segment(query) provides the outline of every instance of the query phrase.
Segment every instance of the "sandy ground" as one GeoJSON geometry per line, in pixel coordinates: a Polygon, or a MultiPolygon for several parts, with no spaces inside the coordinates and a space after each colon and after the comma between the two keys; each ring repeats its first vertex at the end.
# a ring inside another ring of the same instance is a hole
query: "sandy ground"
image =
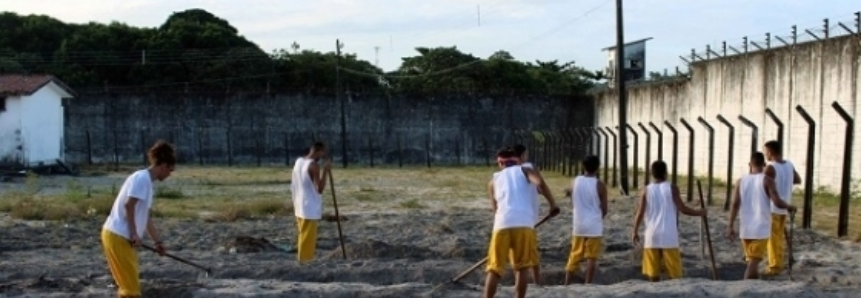
{"type": "MultiPolygon", "coordinates": [[[[459,207],[446,210],[441,206],[411,210],[378,206],[345,208],[342,213],[350,219],[342,224],[348,260],[341,259],[336,222],[320,223],[317,261],[299,266],[292,248],[296,233],[294,217],[282,216],[230,223],[172,219],[161,220],[158,225],[171,253],[212,268],[212,274],[206,277],[201,270],[142,249],[140,253],[144,297],[480,297],[484,266],[456,284],[447,283],[450,279],[485,257],[493,216],[482,197],[468,197],[459,207]],[[266,238],[261,242],[236,241],[243,236],[266,238]]],[[[595,285],[561,286],[570,240],[570,203],[559,197],[563,213],[539,228],[544,286],[530,285],[528,297],[785,297],[855,297],[861,288],[861,251],[857,244],[837,241],[815,232],[796,229],[794,282],[785,274],[768,280],[740,281],[744,268],[740,244],[726,239],[726,214],[715,207],[710,210],[710,227],[720,281],[712,281],[708,256],[701,257],[699,218],[682,216],[680,222],[685,279],[648,284],[640,276],[640,260],[629,241],[634,205],[633,198],[617,197],[610,202],[610,213],[605,221],[605,247],[595,285]]],[[[98,237],[103,218],[64,223],[14,220],[7,214],[0,213],[0,297],[111,297],[115,291],[101,251],[98,237]]],[[[511,271],[504,278],[498,297],[513,297],[511,271]]]]}

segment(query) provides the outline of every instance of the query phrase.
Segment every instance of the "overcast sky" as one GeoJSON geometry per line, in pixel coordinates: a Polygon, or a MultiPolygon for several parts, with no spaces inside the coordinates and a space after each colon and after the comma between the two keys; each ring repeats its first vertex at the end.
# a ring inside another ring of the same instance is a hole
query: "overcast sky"
{"type": "MultiPolygon", "coordinates": [[[[303,48],[324,51],[334,51],[336,37],[346,44],[342,51],[356,54],[388,71],[397,68],[402,57],[414,55],[416,46],[456,46],[463,51],[483,58],[500,49],[508,51],[520,61],[549,60],[572,61],[591,70],[604,69],[607,54],[600,49],[615,44],[615,0],[315,0],[311,1],[263,0],[0,0],[0,10],[16,12],[20,14],[45,14],[70,23],[119,21],[134,26],[154,27],[162,24],[172,12],[195,8],[202,8],[230,22],[244,36],[268,52],[278,48],[289,49],[294,40],[303,48]]],[[[647,43],[647,71],[658,71],[684,65],[678,55],[689,55],[691,48],[704,49],[707,43],[719,48],[722,40],[739,47],[745,35],[756,41],[764,41],[766,31],[779,36],[789,36],[791,25],[821,30],[823,18],[830,18],[834,27],[839,20],[852,27],[855,12],[861,10],[861,2],[854,0],[625,0],[625,40],[629,41],[649,37],[655,38],[647,43]]]]}

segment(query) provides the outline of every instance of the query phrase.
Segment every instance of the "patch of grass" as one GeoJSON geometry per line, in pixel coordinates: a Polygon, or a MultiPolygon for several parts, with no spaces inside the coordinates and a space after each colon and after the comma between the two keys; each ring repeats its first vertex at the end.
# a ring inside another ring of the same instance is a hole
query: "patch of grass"
{"type": "Polygon", "coordinates": [[[66,200],[73,201],[73,202],[83,200],[91,197],[92,193],[90,188],[88,186],[86,189],[76,180],[70,180],[67,184],[65,188],[64,196],[66,200]]]}
{"type": "Polygon", "coordinates": [[[184,208],[184,206],[172,206],[164,204],[158,205],[158,204],[152,208],[152,216],[158,218],[169,218],[190,219],[194,219],[198,218],[198,213],[189,208],[184,208]]]}
{"type": "Polygon", "coordinates": [[[225,202],[215,208],[215,214],[212,219],[217,221],[232,222],[256,218],[263,216],[275,215],[280,216],[288,215],[293,213],[293,206],[283,199],[271,198],[273,199],[257,199],[244,202],[225,202]]]}
{"type": "Polygon", "coordinates": [[[399,203],[399,206],[403,208],[412,209],[419,209],[426,208],[426,206],[421,203],[418,199],[409,199],[411,200],[404,201],[399,203]]]}
{"type": "Polygon", "coordinates": [[[84,213],[72,203],[67,202],[49,201],[33,199],[26,199],[17,202],[12,208],[11,213],[13,218],[28,220],[70,220],[83,217],[84,213]]]}
{"type": "Polygon", "coordinates": [[[161,186],[156,189],[155,198],[172,199],[181,199],[185,197],[185,195],[181,189],[177,188],[173,188],[166,186],[161,186]]]}
{"type": "Polygon", "coordinates": [[[353,195],[353,198],[361,202],[370,202],[377,201],[378,196],[380,195],[374,195],[366,193],[358,193],[353,195]]]}

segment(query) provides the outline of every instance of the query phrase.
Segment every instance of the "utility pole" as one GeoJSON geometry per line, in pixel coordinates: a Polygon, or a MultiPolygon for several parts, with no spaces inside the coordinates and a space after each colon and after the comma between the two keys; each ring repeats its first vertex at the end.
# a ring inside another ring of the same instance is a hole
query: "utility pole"
{"type": "Polygon", "coordinates": [[[337,38],[336,41],[336,88],[335,92],[336,94],[336,98],[340,105],[341,142],[342,146],[342,162],[343,168],[347,168],[348,164],[347,146],[346,125],[345,104],[343,99],[341,96],[340,63],[341,56],[341,52],[340,51],[343,45],[337,38]]]}
{"type": "Polygon", "coordinates": [[[378,46],[376,46],[374,47],[375,51],[375,66],[378,67],[378,58],[380,47],[378,46]]]}
{"type": "Polygon", "coordinates": [[[628,160],[627,149],[628,145],[627,138],[627,98],[624,72],[625,68],[624,53],[624,40],[623,11],[622,0],[616,0],[616,30],[617,40],[616,45],[616,81],[619,109],[619,140],[620,172],[620,186],[622,191],[625,195],[629,195],[628,172],[628,160]]]}

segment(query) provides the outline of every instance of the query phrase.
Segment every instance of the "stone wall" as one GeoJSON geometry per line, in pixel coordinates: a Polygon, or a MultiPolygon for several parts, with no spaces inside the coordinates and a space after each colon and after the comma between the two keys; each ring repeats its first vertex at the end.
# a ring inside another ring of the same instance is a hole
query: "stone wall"
{"type": "MultiPolygon", "coordinates": [[[[846,123],[832,106],[835,102],[854,118],[858,115],[859,86],[861,82],[857,74],[861,71],[861,39],[857,36],[845,36],[821,41],[692,63],[690,78],[667,82],[637,85],[629,87],[628,121],[640,135],[640,149],[645,147],[645,135],[636,124],[653,122],[663,133],[663,158],[671,169],[672,132],[663,122],[668,121],[678,132],[678,175],[687,175],[688,147],[689,133],[680,122],[684,118],[695,130],[694,158],[696,175],[703,176],[707,174],[709,153],[714,152],[714,170],[716,178],[725,180],[729,153],[735,154],[732,166],[733,180],[747,173],[751,148],[762,150],[765,141],[779,138],[777,126],[765,113],[768,108],[783,124],[784,156],[794,163],[799,174],[803,177],[807,166],[808,125],[797,110],[797,106],[803,109],[815,120],[814,188],[824,187],[834,191],[839,190],[843,166],[846,123]],[[715,128],[715,148],[708,148],[708,131],[698,121],[698,116],[715,128]],[[717,119],[720,114],[735,128],[734,146],[730,152],[728,147],[729,129],[717,119]],[[752,140],[753,130],[740,120],[740,116],[747,118],[757,127],[756,141],[752,140]]],[[[618,126],[618,101],[613,91],[602,91],[596,98],[596,126],[618,126]]],[[[855,171],[861,167],[860,147],[854,143],[852,165],[855,171]]],[[[645,149],[636,152],[628,150],[629,161],[637,153],[641,169],[644,165],[645,149]]],[[[657,136],[652,131],[651,157],[656,160],[657,136]]]]}
{"type": "MultiPolygon", "coordinates": [[[[144,150],[159,138],[170,140],[178,146],[182,162],[212,164],[257,164],[283,164],[306,152],[313,139],[323,140],[329,145],[337,163],[341,160],[340,106],[334,96],[294,94],[80,94],[66,105],[65,139],[67,160],[76,163],[99,162],[144,163],[144,150]]],[[[512,142],[514,130],[538,130],[574,126],[588,126],[593,120],[593,101],[589,98],[534,96],[478,96],[456,95],[432,97],[389,96],[384,94],[353,94],[346,97],[347,155],[350,163],[370,164],[372,152],[376,164],[384,163],[397,165],[401,159],[404,164],[424,164],[429,157],[434,164],[468,164],[485,163],[490,154],[506,142],[512,142]]]]}

